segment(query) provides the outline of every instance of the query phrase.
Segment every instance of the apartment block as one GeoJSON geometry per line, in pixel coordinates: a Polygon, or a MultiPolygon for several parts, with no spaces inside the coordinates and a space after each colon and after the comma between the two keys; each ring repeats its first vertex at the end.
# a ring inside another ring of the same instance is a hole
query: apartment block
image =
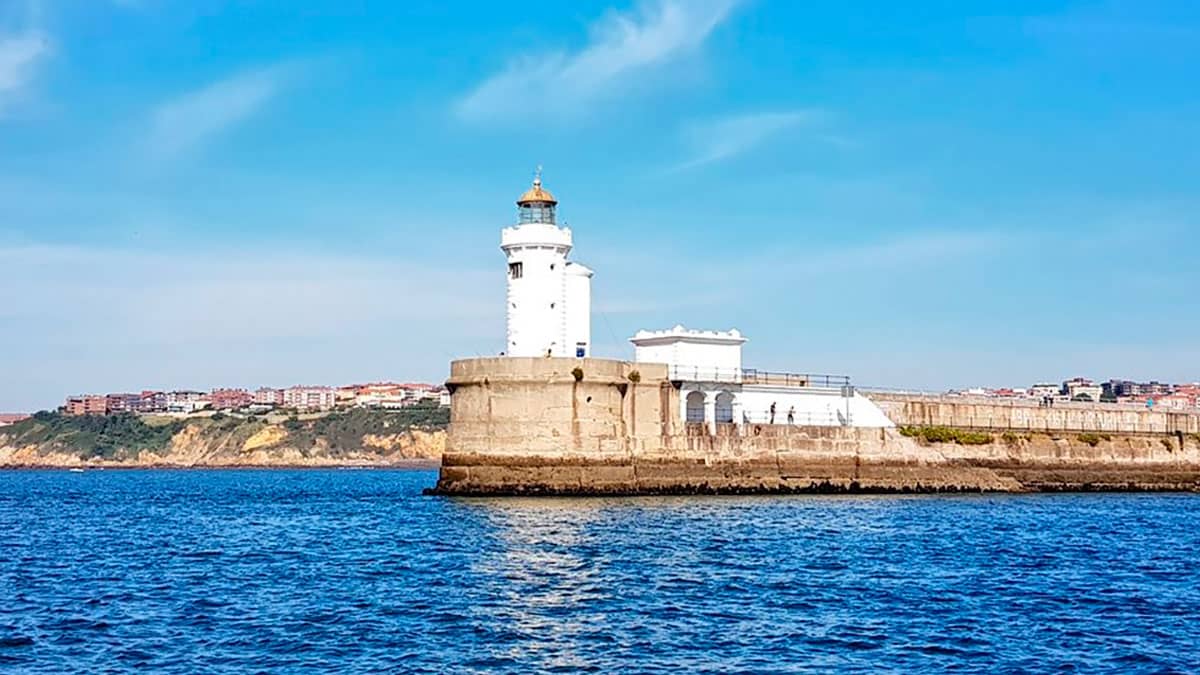
{"type": "Polygon", "coordinates": [[[220,388],[212,390],[209,398],[211,403],[211,407],[216,410],[234,410],[249,405],[254,401],[254,397],[244,389],[234,389],[220,388]]]}
{"type": "Polygon", "coordinates": [[[64,409],[67,414],[76,416],[85,415],[104,415],[107,411],[107,397],[103,395],[79,395],[68,397],[65,402],[64,409]]]}
{"type": "Polygon", "coordinates": [[[288,388],[283,391],[283,406],[305,411],[324,410],[330,410],[336,406],[336,392],[334,388],[326,386],[297,386],[288,388]]]}

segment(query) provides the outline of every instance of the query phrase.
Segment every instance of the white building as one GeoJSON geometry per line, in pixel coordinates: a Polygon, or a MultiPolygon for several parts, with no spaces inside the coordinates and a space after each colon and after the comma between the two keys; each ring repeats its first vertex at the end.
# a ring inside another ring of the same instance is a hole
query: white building
{"type": "Polygon", "coordinates": [[[253,392],[252,402],[256,405],[265,406],[274,406],[283,405],[284,394],[283,390],[265,387],[262,387],[253,392]]]}
{"type": "Polygon", "coordinates": [[[540,171],[531,188],[518,199],[518,224],[502,230],[501,245],[508,263],[507,302],[507,336],[505,353],[511,356],[530,356],[583,357],[591,355],[590,330],[590,295],[592,270],[567,259],[573,245],[571,229],[557,225],[557,200],[541,185],[540,171]]]}
{"type": "Polygon", "coordinates": [[[687,422],[707,424],[714,432],[717,424],[789,424],[813,426],[891,427],[896,426],[877,405],[854,390],[848,377],[760,371],[743,367],[741,349],[747,339],[737,331],[698,331],[677,326],[666,331],[641,331],[632,338],[637,362],[662,363],[668,366],[670,379],[680,388],[680,417],[687,422]]]}
{"type": "Polygon", "coordinates": [[[747,340],[735,329],[728,332],[689,330],[678,324],[669,330],[657,331],[639,331],[631,340],[635,346],[635,360],[639,362],[665,363],[671,365],[671,379],[703,380],[729,382],[740,382],[742,377],[741,347],[747,340]]]}
{"type": "Polygon", "coordinates": [[[288,388],[283,391],[283,406],[307,411],[324,410],[329,410],[334,408],[336,404],[336,392],[332,387],[324,386],[297,386],[288,388]]]}
{"type": "Polygon", "coordinates": [[[167,412],[180,413],[192,413],[208,407],[210,402],[209,396],[203,392],[187,390],[178,390],[165,393],[165,408],[167,412]]]}

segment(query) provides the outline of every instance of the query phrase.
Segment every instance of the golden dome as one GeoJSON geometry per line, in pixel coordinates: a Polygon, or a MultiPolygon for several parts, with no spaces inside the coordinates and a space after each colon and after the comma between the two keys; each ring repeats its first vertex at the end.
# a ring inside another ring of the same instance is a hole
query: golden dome
{"type": "Polygon", "coordinates": [[[524,193],[516,202],[518,206],[523,206],[535,203],[545,203],[553,205],[557,204],[557,200],[547,190],[543,189],[539,174],[534,180],[531,188],[524,193]]]}

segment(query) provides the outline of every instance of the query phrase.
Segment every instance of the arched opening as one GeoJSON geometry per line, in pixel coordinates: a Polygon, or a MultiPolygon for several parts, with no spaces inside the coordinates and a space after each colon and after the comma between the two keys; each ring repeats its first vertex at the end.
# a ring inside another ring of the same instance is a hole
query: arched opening
{"type": "Polygon", "coordinates": [[[691,391],[686,398],[686,421],[689,423],[703,423],[705,420],[705,393],[698,391],[691,391]]]}
{"type": "Polygon", "coordinates": [[[734,395],[726,390],[718,393],[715,399],[715,421],[719,424],[729,424],[734,422],[734,395]]]}

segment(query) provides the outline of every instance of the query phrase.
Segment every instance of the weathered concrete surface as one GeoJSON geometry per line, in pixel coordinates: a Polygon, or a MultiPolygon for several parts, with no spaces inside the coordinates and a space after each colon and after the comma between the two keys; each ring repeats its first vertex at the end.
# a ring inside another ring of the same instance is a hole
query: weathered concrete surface
{"type": "Polygon", "coordinates": [[[997,433],[987,445],[924,444],[890,429],[721,425],[713,435],[701,425],[683,425],[678,418],[678,391],[668,379],[665,367],[599,359],[497,358],[454,361],[449,385],[453,392],[451,422],[436,492],[444,494],[638,494],[814,492],[927,492],[1111,489],[1132,490],[1193,490],[1200,486],[1200,437],[1181,432],[1171,435],[1107,434],[1103,437],[1071,434],[997,433]]]}
{"type": "Polygon", "coordinates": [[[1020,431],[1047,431],[1103,432],[1134,434],[1175,433],[1200,434],[1200,413],[1159,410],[1105,403],[1060,402],[1051,407],[1042,407],[1035,401],[1016,399],[988,399],[910,394],[871,393],[867,395],[898,425],[954,427],[1020,431]]]}

